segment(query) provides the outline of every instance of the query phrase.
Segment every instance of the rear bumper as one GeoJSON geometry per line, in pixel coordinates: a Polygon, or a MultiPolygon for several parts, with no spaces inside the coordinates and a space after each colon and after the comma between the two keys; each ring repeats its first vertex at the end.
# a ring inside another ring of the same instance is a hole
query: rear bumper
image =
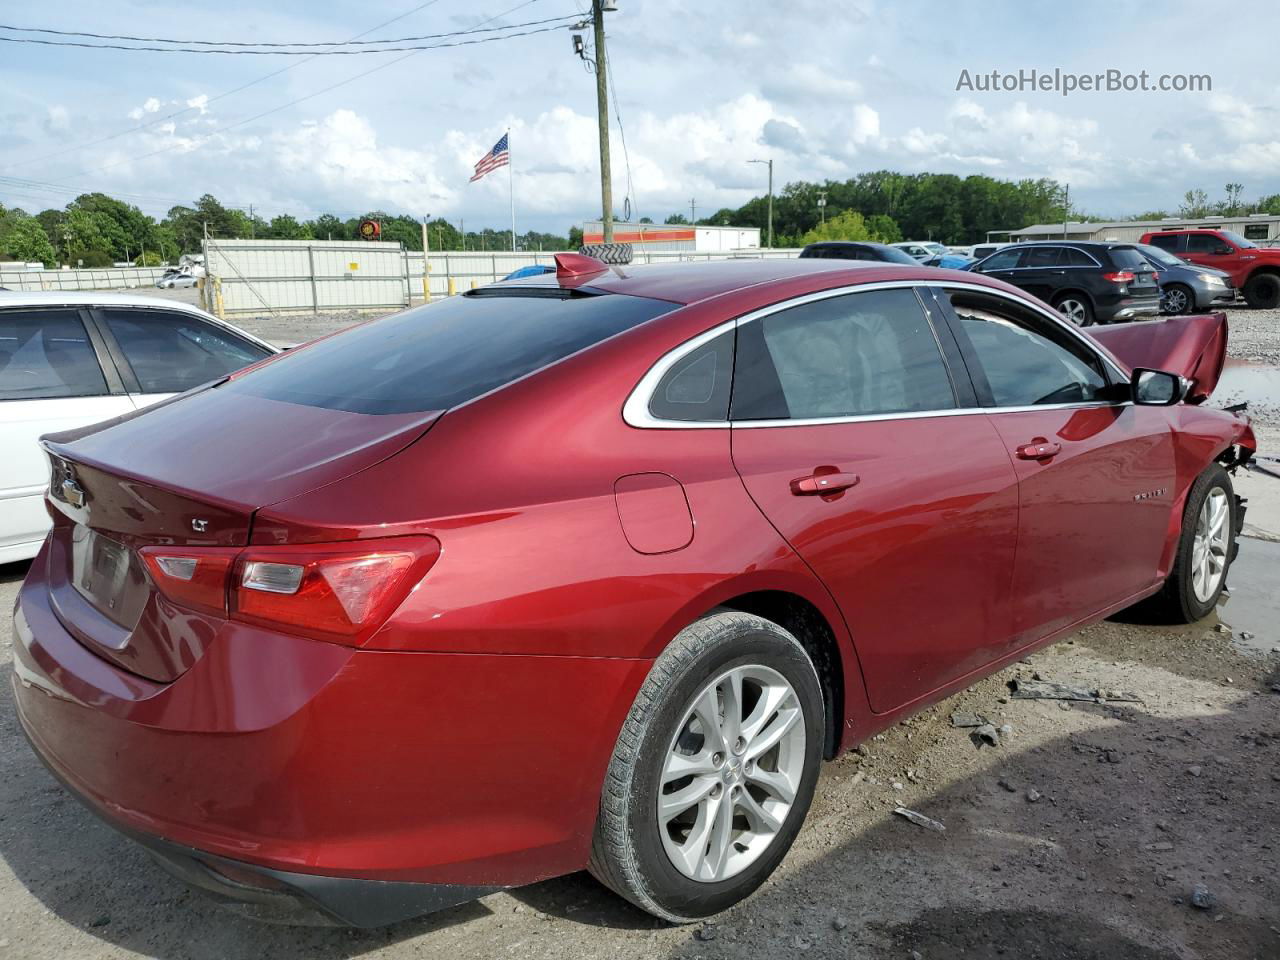
{"type": "Polygon", "coordinates": [[[1096,312],[1097,319],[1103,322],[1126,321],[1143,317],[1158,316],[1160,311],[1160,298],[1156,297],[1128,298],[1118,299],[1115,303],[1107,305],[1098,305],[1096,312]]]}
{"type": "Polygon", "coordinates": [[[401,906],[412,913],[443,907],[496,888],[520,885],[581,869],[586,864],[603,777],[621,722],[652,662],[614,658],[481,655],[364,651],[227,624],[190,669],[168,685],[144,680],[94,655],[63,628],[49,605],[42,553],[32,567],[15,606],[14,694],[19,718],[40,759],[92,810],[157,852],[167,865],[232,899],[295,899],[342,923],[383,922],[401,906]],[[234,877],[265,877],[264,884],[238,883],[234,877]],[[360,903],[389,901],[365,912],[360,903]]]}

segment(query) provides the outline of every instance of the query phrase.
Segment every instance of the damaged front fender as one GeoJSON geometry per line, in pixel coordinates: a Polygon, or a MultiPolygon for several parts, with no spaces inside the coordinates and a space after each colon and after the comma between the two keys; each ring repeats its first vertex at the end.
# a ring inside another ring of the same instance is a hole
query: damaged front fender
{"type": "Polygon", "coordinates": [[[1228,322],[1224,312],[1181,317],[1089,328],[1086,332],[1131,371],[1138,367],[1176,373],[1188,380],[1191,385],[1186,399],[1188,403],[1201,403],[1211,395],[1218,382],[1225,364],[1228,335],[1228,322]]]}

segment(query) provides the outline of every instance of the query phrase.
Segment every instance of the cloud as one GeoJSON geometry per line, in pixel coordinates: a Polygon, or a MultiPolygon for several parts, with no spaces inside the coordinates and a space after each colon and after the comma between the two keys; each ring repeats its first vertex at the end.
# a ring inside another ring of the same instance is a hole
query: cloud
{"type": "Polygon", "coordinates": [[[69,113],[66,107],[61,105],[53,105],[48,108],[45,125],[47,131],[56,134],[62,134],[68,131],[70,127],[70,120],[69,113]]]}

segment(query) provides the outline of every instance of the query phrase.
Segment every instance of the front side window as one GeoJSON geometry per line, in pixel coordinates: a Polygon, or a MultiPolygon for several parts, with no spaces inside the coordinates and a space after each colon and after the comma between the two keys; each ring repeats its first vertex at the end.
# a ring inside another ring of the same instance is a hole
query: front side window
{"type": "Polygon", "coordinates": [[[102,309],[101,314],[133,371],[143,393],[177,393],[223,377],[270,355],[269,351],[191,315],[143,309],[102,309]]]}
{"type": "Polygon", "coordinates": [[[1065,332],[1057,329],[1048,321],[995,297],[957,292],[950,292],[951,303],[959,320],[960,331],[967,339],[986,377],[994,403],[997,407],[1093,402],[1105,400],[1108,385],[1099,359],[1065,332]]]}
{"type": "Polygon", "coordinates": [[[1187,252],[1201,254],[1220,254],[1227,246],[1223,240],[1212,234],[1203,233],[1188,235],[1187,252]]]}
{"type": "Polygon", "coordinates": [[[0,313],[0,400],[40,399],[103,395],[109,393],[103,373],[83,323],[75,310],[5,310],[0,313]]]}
{"type": "Polygon", "coordinates": [[[1015,249],[1000,251],[981,263],[981,272],[996,270],[1012,269],[1017,266],[1023,251],[1015,249]]]}
{"type": "Polygon", "coordinates": [[[832,418],[952,409],[957,405],[949,376],[932,329],[912,290],[894,289],[832,297],[781,310],[739,327],[731,413],[733,421],[832,418]]]}

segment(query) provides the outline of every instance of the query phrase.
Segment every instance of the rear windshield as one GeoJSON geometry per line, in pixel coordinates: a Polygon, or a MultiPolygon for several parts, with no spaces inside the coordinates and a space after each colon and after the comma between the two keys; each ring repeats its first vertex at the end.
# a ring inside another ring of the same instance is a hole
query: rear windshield
{"type": "Polygon", "coordinates": [[[665,301],[621,295],[559,295],[562,291],[526,289],[458,296],[359,326],[282,358],[220,388],[276,400],[365,414],[396,414],[449,409],[679,306],[665,301]]]}
{"type": "Polygon", "coordinates": [[[1150,269],[1150,265],[1137,249],[1130,247],[1115,247],[1109,251],[1113,263],[1118,267],[1145,270],[1150,269]]]}

